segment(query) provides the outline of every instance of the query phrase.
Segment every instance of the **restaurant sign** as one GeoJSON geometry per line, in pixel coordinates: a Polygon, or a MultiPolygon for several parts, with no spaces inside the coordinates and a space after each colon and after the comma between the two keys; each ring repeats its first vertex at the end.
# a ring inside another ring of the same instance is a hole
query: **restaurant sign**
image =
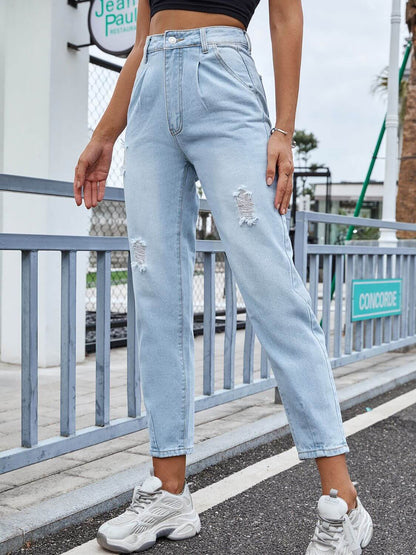
{"type": "Polygon", "coordinates": [[[127,55],[133,46],[135,41],[137,16],[138,0],[92,0],[91,3],[88,16],[88,23],[91,39],[94,44],[103,51],[111,54],[120,56],[127,55]]]}

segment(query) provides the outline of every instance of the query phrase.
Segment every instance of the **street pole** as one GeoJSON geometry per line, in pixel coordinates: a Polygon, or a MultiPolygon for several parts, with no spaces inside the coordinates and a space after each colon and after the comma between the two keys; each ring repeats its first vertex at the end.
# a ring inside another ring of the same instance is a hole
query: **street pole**
{"type": "MultiPolygon", "coordinates": [[[[398,79],[399,63],[400,26],[401,18],[400,10],[401,4],[401,0],[392,0],[390,50],[388,80],[388,99],[386,121],[386,143],[385,176],[383,191],[382,220],[395,221],[398,169],[398,162],[399,146],[398,142],[399,106],[399,83],[398,79]]],[[[381,229],[379,241],[386,246],[392,246],[397,242],[396,231],[389,229],[381,229]]]]}

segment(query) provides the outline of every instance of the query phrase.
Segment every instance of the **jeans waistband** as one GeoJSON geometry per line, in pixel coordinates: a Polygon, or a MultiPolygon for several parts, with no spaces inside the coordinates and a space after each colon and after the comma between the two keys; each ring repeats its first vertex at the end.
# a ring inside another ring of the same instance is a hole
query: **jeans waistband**
{"type": "Polygon", "coordinates": [[[246,48],[251,54],[251,41],[247,31],[241,28],[233,26],[209,26],[189,29],[165,30],[164,33],[147,35],[143,53],[143,57],[147,58],[147,53],[158,50],[167,49],[179,48],[191,46],[201,46],[204,53],[208,50],[208,44],[215,44],[227,43],[238,44],[246,48]]]}

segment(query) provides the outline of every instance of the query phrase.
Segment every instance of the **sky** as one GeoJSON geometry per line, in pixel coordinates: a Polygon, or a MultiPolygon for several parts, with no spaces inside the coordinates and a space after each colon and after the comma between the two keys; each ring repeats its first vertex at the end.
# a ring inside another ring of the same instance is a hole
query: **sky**
{"type": "MultiPolygon", "coordinates": [[[[319,142],[318,148],[311,153],[311,161],[328,165],[332,174],[332,181],[350,180],[362,181],[366,174],[387,107],[387,95],[373,95],[370,90],[375,78],[388,64],[389,56],[391,0],[349,0],[345,2],[330,0],[303,0],[304,26],[300,85],[295,127],[314,133],[319,142]]],[[[261,0],[248,27],[248,33],[252,42],[252,54],[259,72],[263,77],[272,123],[275,119],[274,78],[269,27],[268,0],[261,0]]],[[[384,169],[385,145],[383,140],[372,178],[383,181],[384,169]]],[[[404,49],[402,45],[409,34],[405,21],[405,0],[401,0],[401,31],[400,64],[404,49]]]]}
{"type": "MultiPolygon", "coordinates": [[[[363,181],[365,177],[387,107],[387,95],[373,94],[370,89],[376,77],[388,65],[389,57],[391,0],[350,0],[343,2],[332,0],[303,0],[304,26],[300,85],[295,127],[312,133],[318,138],[318,148],[311,153],[310,161],[327,165],[332,173],[332,181],[363,181]]],[[[259,72],[263,78],[272,124],[275,120],[274,78],[269,23],[269,0],[260,1],[247,29],[252,43],[252,54],[259,72]]],[[[383,180],[384,173],[385,141],[383,141],[372,176],[375,180],[383,180]]],[[[405,23],[405,0],[401,0],[401,29],[400,64],[404,50],[404,44],[409,32],[405,23]]],[[[91,53],[123,65],[124,60],[107,55],[93,46],[91,53]]]]}

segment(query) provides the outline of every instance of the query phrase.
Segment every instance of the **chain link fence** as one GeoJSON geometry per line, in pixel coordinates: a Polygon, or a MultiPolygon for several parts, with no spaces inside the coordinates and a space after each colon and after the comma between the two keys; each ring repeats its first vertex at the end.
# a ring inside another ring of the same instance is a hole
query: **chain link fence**
{"type": "MultiPolygon", "coordinates": [[[[111,99],[122,66],[90,56],[89,75],[88,127],[90,138],[101,118],[111,99]]],[[[111,267],[111,346],[122,346],[126,344],[127,304],[127,275],[128,253],[124,251],[112,252],[111,267]]],[[[92,210],[91,219],[90,236],[127,236],[126,214],[124,202],[107,201],[103,200],[92,210]]],[[[87,278],[87,297],[86,301],[87,319],[87,329],[86,348],[87,352],[95,352],[96,279],[96,251],[90,251],[87,278]]],[[[202,333],[202,321],[204,301],[203,253],[196,253],[193,288],[194,308],[194,334],[202,333]]],[[[218,332],[223,329],[222,317],[225,311],[225,290],[224,253],[216,253],[216,309],[218,316],[218,332]]],[[[114,145],[112,162],[107,182],[108,186],[123,187],[122,173],[124,156],[124,131],[114,145]]],[[[211,213],[201,211],[198,218],[196,233],[197,239],[220,239],[211,213]]],[[[237,285],[237,312],[245,312],[245,305],[237,285]]],[[[205,198],[201,185],[197,182],[197,190],[200,197],[205,198]]]]}

